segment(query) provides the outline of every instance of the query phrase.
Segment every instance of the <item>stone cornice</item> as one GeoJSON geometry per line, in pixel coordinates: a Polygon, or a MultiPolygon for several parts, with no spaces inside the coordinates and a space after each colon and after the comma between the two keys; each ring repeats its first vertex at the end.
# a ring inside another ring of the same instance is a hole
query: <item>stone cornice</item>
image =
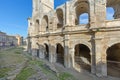
{"type": "Polygon", "coordinates": [[[35,38],[44,37],[55,36],[59,35],[58,36],[68,35],[67,34],[69,35],[74,34],[81,34],[90,33],[101,32],[105,32],[116,31],[120,31],[120,26],[118,27],[107,27],[93,28],[89,28],[91,29],[86,28],[79,30],[73,30],[75,31],[68,30],[64,30],[56,32],[51,32],[53,33],[49,32],[46,33],[33,36],[28,36],[31,37],[35,38]]]}

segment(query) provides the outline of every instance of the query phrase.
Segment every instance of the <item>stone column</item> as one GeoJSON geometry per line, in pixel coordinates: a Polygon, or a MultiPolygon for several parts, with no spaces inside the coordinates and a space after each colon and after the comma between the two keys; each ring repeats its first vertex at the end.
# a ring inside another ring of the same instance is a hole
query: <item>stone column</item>
{"type": "Polygon", "coordinates": [[[96,67],[95,63],[96,65],[95,58],[95,54],[92,53],[91,56],[91,73],[94,74],[95,74],[96,70],[96,68],[94,67],[96,67]]]}
{"type": "Polygon", "coordinates": [[[74,68],[75,66],[74,53],[75,52],[74,47],[73,47],[69,49],[70,55],[70,60],[71,68],[74,68]]]}
{"type": "Polygon", "coordinates": [[[69,15],[69,2],[66,2],[65,7],[65,25],[69,25],[69,20],[70,22],[69,15]]]}
{"type": "Polygon", "coordinates": [[[107,76],[107,65],[105,55],[103,58],[103,55],[107,54],[103,52],[104,48],[103,50],[103,45],[104,45],[99,38],[98,40],[97,40],[95,40],[96,44],[96,74],[98,77],[107,76]]]}
{"type": "Polygon", "coordinates": [[[106,0],[95,0],[95,12],[94,10],[95,18],[95,25],[94,26],[95,28],[106,27],[105,23],[106,17],[106,0]]]}
{"type": "Polygon", "coordinates": [[[33,37],[32,40],[32,55],[33,57],[37,57],[37,53],[38,45],[35,43],[37,43],[37,39],[33,37]]]}
{"type": "Polygon", "coordinates": [[[28,53],[32,53],[31,50],[31,43],[30,39],[32,38],[28,37],[27,40],[27,51],[28,53]]]}
{"type": "Polygon", "coordinates": [[[94,28],[95,26],[95,8],[94,4],[95,6],[94,0],[88,0],[90,1],[89,6],[89,10],[90,8],[89,12],[90,10],[89,15],[90,27],[90,28],[94,28]]]}
{"type": "Polygon", "coordinates": [[[95,56],[96,51],[95,53],[96,48],[95,50],[96,47],[94,37],[95,39],[95,35],[93,33],[91,36],[91,46],[92,44],[91,53],[91,73],[94,74],[96,73],[96,60],[95,58],[96,54],[95,56]]]}
{"type": "Polygon", "coordinates": [[[64,38],[64,64],[66,68],[70,68],[71,67],[70,64],[70,58],[69,45],[69,35],[65,35],[64,38]]]}
{"type": "Polygon", "coordinates": [[[56,50],[55,47],[51,45],[49,45],[49,60],[51,63],[55,63],[56,61],[56,52],[55,54],[56,50]]]}
{"type": "Polygon", "coordinates": [[[43,46],[41,45],[40,44],[39,51],[39,58],[44,59],[45,57],[45,50],[43,46]]]}

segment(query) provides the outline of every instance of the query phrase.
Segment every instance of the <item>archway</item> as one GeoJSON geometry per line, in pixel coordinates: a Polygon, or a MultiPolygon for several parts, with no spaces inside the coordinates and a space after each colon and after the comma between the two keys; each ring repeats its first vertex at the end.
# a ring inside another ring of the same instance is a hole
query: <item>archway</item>
{"type": "Polygon", "coordinates": [[[64,23],[63,16],[63,10],[59,8],[59,9],[56,10],[57,17],[58,19],[57,28],[62,28],[64,23]]]}
{"type": "Polygon", "coordinates": [[[49,46],[47,44],[43,44],[45,45],[45,59],[49,60],[49,46]]]}
{"type": "Polygon", "coordinates": [[[88,0],[84,0],[86,1],[78,1],[74,4],[75,10],[75,25],[78,25],[82,23],[82,24],[86,24],[89,23],[89,4],[88,0]],[[81,20],[80,18],[83,14],[84,16],[81,20]]]}
{"type": "Polygon", "coordinates": [[[59,63],[63,64],[64,66],[64,49],[62,45],[61,44],[57,44],[56,51],[57,57],[56,61],[59,63]]]}
{"type": "Polygon", "coordinates": [[[38,35],[39,31],[39,21],[38,18],[35,22],[35,29],[37,30],[35,30],[37,33],[38,35]]]}
{"type": "Polygon", "coordinates": [[[91,59],[90,50],[86,45],[82,44],[77,44],[74,49],[75,49],[75,57],[74,55],[75,61],[75,65],[77,68],[81,68],[86,70],[89,71],[91,70],[91,65],[90,67],[91,63],[91,59]]]}
{"type": "Polygon", "coordinates": [[[120,77],[120,43],[116,43],[118,44],[115,44],[108,48],[106,54],[107,52],[107,71],[108,75],[118,77],[120,77]]]}
{"type": "Polygon", "coordinates": [[[39,49],[37,49],[37,56],[39,59],[39,49]]]}
{"type": "Polygon", "coordinates": [[[110,18],[107,18],[107,20],[118,19],[120,18],[120,0],[116,0],[113,2],[113,0],[107,0],[106,6],[107,8],[106,8],[107,10],[106,11],[107,14],[106,14],[106,18],[107,16],[110,17],[110,18]],[[113,18],[111,19],[111,18],[113,18]]]}
{"type": "Polygon", "coordinates": [[[41,24],[42,28],[43,33],[44,32],[48,32],[49,31],[49,27],[47,26],[49,26],[48,21],[48,17],[49,16],[45,15],[42,20],[42,26],[41,24]]]}

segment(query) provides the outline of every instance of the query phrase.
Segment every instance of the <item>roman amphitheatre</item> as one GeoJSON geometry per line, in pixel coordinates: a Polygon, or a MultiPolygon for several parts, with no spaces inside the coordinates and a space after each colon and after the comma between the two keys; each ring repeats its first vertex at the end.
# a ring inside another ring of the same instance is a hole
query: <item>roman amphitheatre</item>
{"type": "Polygon", "coordinates": [[[33,58],[47,59],[50,63],[59,63],[65,67],[66,68],[72,68],[78,71],[79,73],[82,69],[86,70],[92,74],[94,74],[100,77],[111,75],[109,76],[115,76],[120,77],[120,25],[120,0],[70,0],[65,3],[65,4],[58,6],[55,10],[54,7],[54,0],[33,0],[33,6],[32,17],[28,19],[28,48],[28,52],[32,54],[33,58]],[[115,11],[113,15],[114,19],[110,20],[106,20],[107,14],[106,8],[111,8],[115,11]],[[88,22],[84,24],[81,24],[81,19],[78,18],[83,14],[86,14],[88,18],[88,22]]]}

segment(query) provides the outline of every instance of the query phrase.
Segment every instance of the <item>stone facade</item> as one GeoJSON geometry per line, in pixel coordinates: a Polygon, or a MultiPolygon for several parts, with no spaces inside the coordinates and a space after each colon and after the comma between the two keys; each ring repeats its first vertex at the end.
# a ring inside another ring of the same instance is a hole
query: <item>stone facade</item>
{"type": "MultiPolygon", "coordinates": [[[[28,52],[33,54],[31,56],[36,57],[48,59],[51,63],[53,63],[57,62],[62,64],[67,68],[73,68],[80,72],[83,68],[98,76],[107,76],[107,74],[109,74],[108,66],[112,61],[115,65],[115,63],[120,62],[120,34],[120,0],[71,0],[62,5],[57,7],[55,11],[54,8],[54,1],[52,0],[33,0],[33,7],[32,18],[28,18],[28,52]],[[107,7],[111,7],[115,10],[114,16],[114,20],[106,20],[106,9],[107,7]],[[79,24],[79,16],[84,13],[88,13],[89,18],[88,23],[89,24],[79,24]]],[[[116,64],[118,65],[112,66],[120,68],[120,65],[116,64]]]]}

